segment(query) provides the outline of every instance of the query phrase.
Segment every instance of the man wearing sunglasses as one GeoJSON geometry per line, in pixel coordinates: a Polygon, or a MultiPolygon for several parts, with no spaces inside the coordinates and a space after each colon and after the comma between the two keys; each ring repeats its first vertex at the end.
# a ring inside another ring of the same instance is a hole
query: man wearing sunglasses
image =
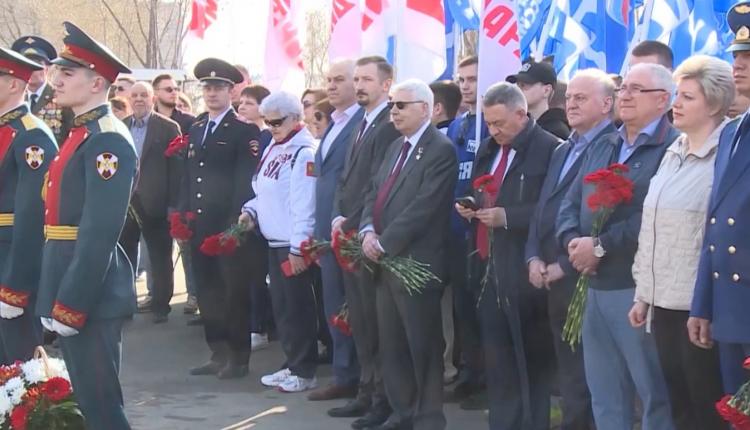
{"type": "MultiPolygon", "coordinates": [[[[364,115],[364,110],[357,104],[356,93],[353,80],[354,62],[349,59],[333,61],[326,74],[328,100],[335,110],[332,114],[332,120],[322,139],[315,158],[315,166],[317,178],[316,185],[315,237],[321,240],[330,240],[334,194],[345,163],[348,148],[360,122],[364,115]]],[[[350,397],[356,394],[359,380],[359,371],[353,339],[330,324],[330,317],[338,314],[345,301],[342,271],[333,255],[326,252],[320,260],[323,289],[323,305],[333,344],[333,384],[314,391],[307,397],[311,400],[329,400],[350,397]]]]}
{"type": "Polygon", "coordinates": [[[189,113],[183,112],[176,108],[179,90],[177,83],[171,75],[167,74],[161,74],[153,79],[152,84],[154,90],[155,100],[154,111],[167,117],[178,123],[182,134],[187,134],[190,128],[195,121],[195,117],[189,113]]]}
{"type": "Polygon", "coordinates": [[[117,78],[117,79],[113,87],[114,92],[114,96],[118,97],[122,97],[126,99],[130,102],[130,91],[132,87],[136,82],[134,78],[130,76],[121,76],[117,78]]]}
{"type": "Polygon", "coordinates": [[[56,101],[53,87],[48,84],[48,75],[50,63],[58,55],[51,43],[38,36],[23,36],[14,42],[11,49],[23,55],[33,61],[43,66],[43,69],[33,72],[28,82],[28,100],[31,113],[44,121],[54,134],[58,144],[62,144],[66,138],[74,117],[73,111],[69,108],[59,106],[56,101]]]}
{"type": "MultiPolygon", "coordinates": [[[[180,198],[180,213],[193,212],[196,219],[188,224],[194,234],[189,242],[199,304],[207,343],[212,353],[208,362],[191,370],[191,375],[216,375],[219,379],[238,378],[247,375],[250,352],[250,345],[247,337],[250,307],[249,283],[264,283],[267,271],[267,253],[264,242],[256,235],[248,235],[231,255],[211,256],[201,252],[201,245],[207,237],[223,232],[235,222],[244,202],[252,198],[251,177],[257,166],[260,131],[256,125],[244,123],[238,119],[231,105],[231,92],[234,85],[243,81],[242,75],[234,66],[222,60],[210,58],[197,63],[193,74],[200,80],[207,111],[199,116],[189,132],[189,142],[180,198]]],[[[260,289],[264,285],[251,285],[260,289]]]]}

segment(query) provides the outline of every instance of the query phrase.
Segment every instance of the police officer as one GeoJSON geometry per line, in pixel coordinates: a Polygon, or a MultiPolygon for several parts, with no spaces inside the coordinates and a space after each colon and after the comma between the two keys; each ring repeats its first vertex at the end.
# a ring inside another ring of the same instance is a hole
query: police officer
{"type": "Polygon", "coordinates": [[[235,67],[219,59],[206,59],[195,65],[194,74],[201,82],[204,100],[208,111],[198,117],[189,132],[189,142],[179,210],[194,213],[196,218],[191,224],[194,233],[191,239],[190,246],[199,305],[203,321],[206,341],[212,353],[209,362],[190,370],[191,375],[216,375],[219,379],[238,378],[247,375],[250,354],[249,333],[250,287],[264,288],[267,271],[267,251],[264,242],[257,235],[249,234],[231,255],[211,256],[204,254],[200,248],[205,238],[223,232],[235,222],[243,204],[254,196],[251,190],[251,176],[257,170],[260,130],[256,125],[239,121],[231,105],[231,92],[234,85],[242,82],[243,77],[235,67]]]}
{"type": "Polygon", "coordinates": [[[50,62],[57,57],[57,52],[51,43],[39,36],[23,36],[14,42],[11,49],[40,64],[44,67],[32,73],[28,83],[28,101],[32,114],[40,118],[51,128],[58,143],[62,143],[66,137],[74,116],[73,112],[70,108],[61,106],[56,103],[54,88],[47,82],[50,62]]]}
{"type": "MultiPolygon", "coordinates": [[[[720,355],[721,370],[725,392],[735,393],[748,376],[741,366],[750,353],[750,287],[750,265],[747,260],[750,250],[750,114],[744,113],[735,133],[731,124],[726,127],[721,137],[716,157],[713,187],[708,209],[706,229],[688,326],[689,335],[692,342],[700,348],[711,348],[717,341],[720,355]]],[[[750,1],[735,4],[727,15],[727,22],[736,37],[728,49],[734,56],[734,76],[737,92],[745,97],[750,96],[750,1]]]]}
{"type": "Polygon", "coordinates": [[[137,159],[132,139],[125,125],[112,114],[107,103],[107,92],[119,73],[129,73],[129,69],[105,47],[71,23],[65,22],[65,48],[53,62],[58,68],[53,80],[59,105],[72,108],[76,116],[71,130],[59,154],[51,163],[45,189],[45,221],[44,232],[47,240],[44,246],[41,277],[37,302],[37,312],[46,328],[60,334],[60,344],[76,396],[86,421],[86,429],[122,430],[130,428],[123,410],[123,399],[118,377],[120,361],[122,324],[125,320],[132,317],[136,307],[133,269],[124,252],[118,245],[118,237],[124,223],[137,167],[137,159]]]}
{"type": "Polygon", "coordinates": [[[0,361],[4,364],[9,364],[17,360],[25,361],[31,358],[34,348],[41,343],[42,328],[33,311],[39,279],[43,241],[43,202],[39,192],[51,160],[58,151],[51,131],[41,120],[30,114],[24,99],[28,81],[35,72],[44,68],[11,50],[0,47],[0,181],[3,185],[0,190],[0,298],[0,361]]]}

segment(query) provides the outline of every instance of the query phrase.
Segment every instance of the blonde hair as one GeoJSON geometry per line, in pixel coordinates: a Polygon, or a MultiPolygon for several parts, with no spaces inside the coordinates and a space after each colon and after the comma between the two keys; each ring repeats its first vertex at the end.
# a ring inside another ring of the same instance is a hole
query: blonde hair
{"type": "Polygon", "coordinates": [[[678,66],[673,75],[675,82],[685,79],[691,79],[696,81],[700,86],[709,106],[715,108],[719,109],[718,115],[725,116],[734,100],[735,96],[735,86],[733,78],[733,70],[731,65],[725,61],[717,58],[704,55],[696,55],[690,57],[678,66]]]}

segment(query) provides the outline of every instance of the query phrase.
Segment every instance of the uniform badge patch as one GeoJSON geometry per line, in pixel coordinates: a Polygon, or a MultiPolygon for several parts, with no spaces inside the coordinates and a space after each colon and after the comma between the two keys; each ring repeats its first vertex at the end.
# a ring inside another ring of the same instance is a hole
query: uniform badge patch
{"type": "Polygon", "coordinates": [[[32,170],[36,170],[41,167],[44,161],[44,151],[41,147],[33,145],[26,148],[25,153],[25,160],[28,165],[32,170]]]}
{"type": "Polygon", "coordinates": [[[251,140],[249,143],[250,148],[250,152],[253,157],[257,157],[259,153],[260,145],[258,141],[256,140],[251,140]]]}
{"type": "Polygon", "coordinates": [[[315,166],[314,162],[307,162],[306,167],[306,175],[310,177],[315,177],[315,166]]]}
{"type": "Polygon", "coordinates": [[[108,180],[112,178],[115,174],[117,170],[119,165],[117,156],[109,152],[105,152],[98,155],[96,160],[96,164],[97,170],[99,174],[104,180],[108,180]]]}

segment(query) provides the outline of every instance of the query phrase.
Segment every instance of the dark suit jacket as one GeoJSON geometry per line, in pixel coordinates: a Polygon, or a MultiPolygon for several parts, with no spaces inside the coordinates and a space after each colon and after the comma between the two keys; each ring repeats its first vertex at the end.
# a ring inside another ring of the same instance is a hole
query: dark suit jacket
{"type": "Polygon", "coordinates": [[[31,108],[31,113],[44,121],[52,130],[59,145],[62,144],[67,137],[69,131],[72,125],[75,115],[70,108],[63,108],[58,106],[54,99],[55,94],[53,89],[48,82],[44,88],[41,95],[31,108]]]}
{"type": "MultiPolygon", "coordinates": [[[[533,119],[529,118],[528,124],[510,144],[516,152],[498,193],[494,206],[506,209],[507,228],[493,228],[493,256],[498,283],[509,292],[516,293],[527,289],[528,281],[524,250],[532,217],[544,183],[552,153],[560,142],[558,138],[542,129],[533,119]]],[[[478,150],[474,166],[473,179],[489,173],[500,148],[491,136],[483,142],[478,150]]],[[[477,220],[472,221],[473,240],[476,244],[477,220]]],[[[481,196],[475,194],[476,201],[481,201],[481,196]]]]}
{"type": "Polygon", "coordinates": [[[180,204],[180,212],[191,211],[196,214],[195,228],[192,240],[194,244],[200,244],[206,236],[222,232],[235,222],[243,204],[254,196],[251,185],[251,178],[256,170],[259,159],[256,151],[251,151],[251,142],[258,142],[261,133],[256,125],[243,123],[237,119],[234,111],[230,110],[202,145],[202,141],[208,121],[208,113],[201,114],[190,129],[185,173],[182,182],[180,204]]]}
{"type": "Polygon", "coordinates": [[[338,182],[334,200],[333,217],[342,216],[348,218],[343,225],[343,231],[349,231],[359,227],[364,207],[364,201],[373,178],[379,169],[389,145],[401,135],[390,120],[390,109],[384,108],[367,127],[359,145],[354,145],[364,117],[356,126],[355,131],[352,135],[352,140],[347,151],[343,172],[338,182]]]}
{"type": "MultiPolygon", "coordinates": [[[[388,255],[394,256],[411,257],[420,262],[429,264],[432,272],[442,279],[445,269],[444,247],[445,238],[449,231],[449,219],[452,208],[453,194],[457,179],[458,167],[456,155],[450,140],[430,124],[420,139],[396,180],[382,210],[381,219],[382,230],[379,234],[379,241],[388,255]]],[[[405,139],[401,137],[392,143],[377,174],[373,178],[371,187],[366,199],[360,228],[373,224],[372,214],[378,191],[389,175],[396,163],[405,139]]]]}
{"type": "Polygon", "coordinates": [[[602,136],[617,131],[611,123],[597,134],[584,151],[576,160],[562,179],[558,182],[559,175],[572,146],[571,142],[567,141],[559,145],[552,154],[547,176],[542,187],[540,197],[530,227],[529,235],[526,246],[525,257],[526,263],[533,257],[539,258],[547,264],[558,263],[567,275],[576,275],[577,273],[569,261],[567,251],[560,246],[555,234],[555,225],[561,202],[573,181],[576,177],[587,152],[590,148],[598,143],[602,136]]]}
{"type": "Polygon", "coordinates": [[[331,235],[331,226],[334,197],[339,179],[343,170],[348,149],[353,137],[356,138],[357,128],[364,115],[364,109],[360,108],[346,125],[329,147],[326,157],[322,158],[322,143],[332,127],[327,130],[315,155],[316,187],[316,202],[314,236],[320,239],[329,240],[331,235]]]}
{"type": "MultiPolygon", "coordinates": [[[[166,157],[164,153],[169,143],[180,134],[179,125],[170,119],[153,111],[148,122],[139,163],[139,174],[132,202],[139,211],[143,210],[148,217],[166,217],[168,208],[176,208],[178,204],[181,178],[184,167],[184,162],[179,156],[166,157]]],[[[129,116],[123,120],[127,127],[132,127],[133,117],[129,116]]]]}

